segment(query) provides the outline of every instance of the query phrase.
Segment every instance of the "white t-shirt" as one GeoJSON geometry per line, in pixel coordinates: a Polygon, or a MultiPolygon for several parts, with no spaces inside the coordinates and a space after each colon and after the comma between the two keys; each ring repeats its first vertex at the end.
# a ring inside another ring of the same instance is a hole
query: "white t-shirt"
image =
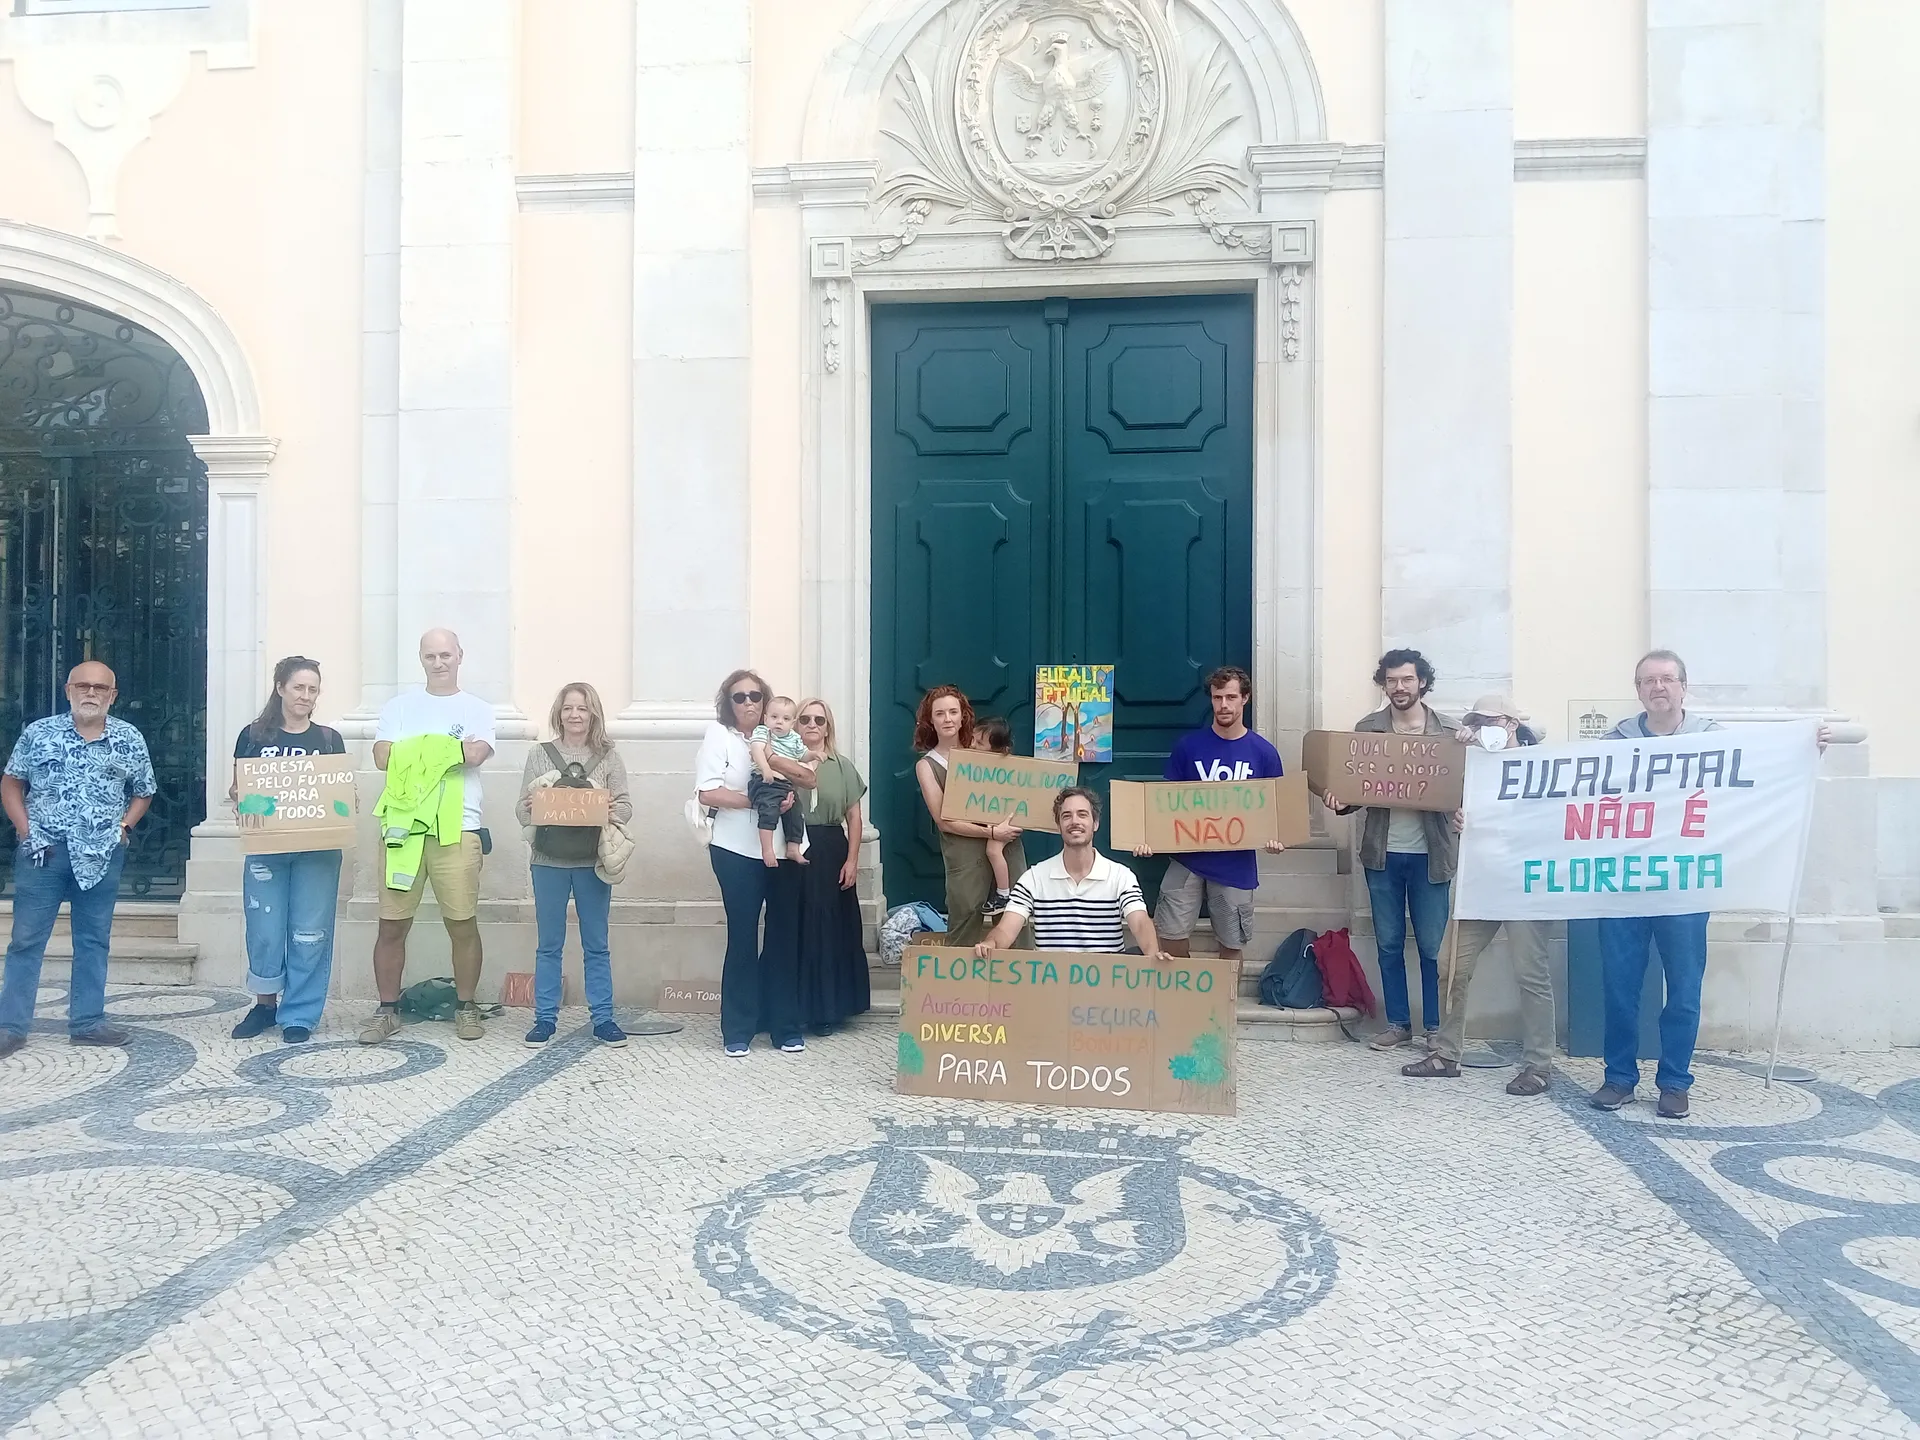
{"type": "MultiPolygon", "coordinates": [[[[708,726],[695,760],[696,791],[726,789],[747,794],[753,769],[748,739],[716,722],[708,726]]],[[[762,855],[755,810],[721,808],[715,810],[711,844],[733,853],[759,860],[762,855]]],[[[776,833],[776,855],[785,855],[785,834],[776,833]]],[[[804,796],[794,803],[804,804],[804,796]]]]}
{"type": "MultiPolygon", "coordinates": [[[[495,713],[491,706],[464,690],[440,697],[421,689],[397,695],[380,708],[375,741],[396,741],[431,734],[446,734],[462,740],[477,739],[492,745],[495,741],[495,713]]],[[[481,767],[469,765],[463,767],[464,785],[462,830],[478,830],[482,824],[481,767]]]]}

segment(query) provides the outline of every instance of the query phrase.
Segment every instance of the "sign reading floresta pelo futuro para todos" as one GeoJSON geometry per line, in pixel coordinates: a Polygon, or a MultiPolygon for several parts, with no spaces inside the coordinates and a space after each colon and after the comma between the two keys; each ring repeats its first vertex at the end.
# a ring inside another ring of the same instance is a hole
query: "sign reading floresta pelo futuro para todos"
{"type": "Polygon", "coordinates": [[[1469,752],[1454,913],[1465,919],[1562,919],[1649,916],[1731,910],[1791,913],[1811,815],[1818,753],[1815,721],[1744,725],[1684,735],[1469,752]]]}

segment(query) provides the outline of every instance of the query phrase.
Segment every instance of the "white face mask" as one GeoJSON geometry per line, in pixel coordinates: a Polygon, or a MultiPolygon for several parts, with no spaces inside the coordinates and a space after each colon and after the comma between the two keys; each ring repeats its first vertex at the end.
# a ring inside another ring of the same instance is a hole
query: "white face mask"
{"type": "Polygon", "coordinates": [[[1487,751],[1498,751],[1506,748],[1509,742],[1509,737],[1504,727],[1498,726],[1484,726],[1479,729],[1477,737],[1478,744],[1487,751]]]}

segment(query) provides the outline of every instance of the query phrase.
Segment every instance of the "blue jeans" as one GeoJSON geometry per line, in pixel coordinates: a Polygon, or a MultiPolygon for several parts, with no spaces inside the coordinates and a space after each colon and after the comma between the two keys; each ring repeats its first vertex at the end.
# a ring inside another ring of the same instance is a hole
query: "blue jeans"
{"type": "Polygon", "coordinates": [[[562,996],[562,958],[566,934],[568,898],[571,894],[576,910],[582,951],[585,992],[594,1024],[613,1022],[613,995],[609,943],[610,885],[591,868],[535,864],[530,865],[536,912],[537,944],[534,971],[535,1022],[556,1023],[562,996]]]}
{"type": "Polygon", "coordinates": [[[727,938],[721,989],[721,1030],[724,1045],[745,1045],[763,1031],[777,1044],[801,1038],[799,987],[799,942],[802,866],[789,860],[768,868],[759,857],[748,858],[711,844],[710,861],[721,890],[727,926],[727,938]],[[761,912],[765,911],[764,943],[761,937],[761,912]]]}
{"type": "Polygon", "coordinates": [[[332,850],[249,856],[244,860],[243,891],[248,963],[247,989],[257,996],[279,995],[277,1022],[283,1027],[317,1028],[330,981],[342,851],[332,850]]]}
{"type": "Polygon", "coordinates": [[[1449,915],[1449,883],[1429,880],[1429,855],[1422,853],[1388,852],[1383,870],[1365,870],[1378,951],[1385,1014],[1389,1024],[1403,1028],[1411,1027],[1410,1004],[1403,956],[1409,911],[1420,961],[1424,1028],[1435,1031],[1441,1023],[1438,970],[1438,957],[1449,915]]]}
{"type": "Polygon", "coordinates": [[[1650,943],[1658,947],[1665,979],[1665,1001],[1659,1018],[1660,1056],[1654,1079],[1659,1089],[1689,1090],[1694,1082],[1689,1067],[1697,1038],[1707,951],[1708,913],[1675,916],[1603,919],[1599,923],[1603,973],[1605,1081],[1631,1089],[1639,1080],[1638,1042],[1640,1004],[1650,943]]]}
{"type": "Polygon", "coordinates": [[[103,1025],[110,936],[118,884],[128,847],[118,845],[104,875],[91,889],[81,889],[73,878],[66,844],[56,841],[46,853],[43,865],[30,864],[24,847],[15,853],[13,927],[5,958],[4,983],[0,987],[0,1029],[22,1037],[31,1030],[45,949],[62,902],[69,903],[73,951],[68,1008],[68,1032],[78,1036],[103,1025]]]}

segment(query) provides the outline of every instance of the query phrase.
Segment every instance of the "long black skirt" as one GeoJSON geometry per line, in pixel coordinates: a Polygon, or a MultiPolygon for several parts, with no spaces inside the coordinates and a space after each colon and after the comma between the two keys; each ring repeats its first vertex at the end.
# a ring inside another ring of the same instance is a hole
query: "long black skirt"
{"type": "Polygon", "coordinates": [[[839,825],[808,825],[809,864],[803,867],[800,928],[799,980],[801,1020],[810,1030],[824,1031],[868,1010],[871,1002],[868,961],[863,942],[861,916],[856,890],[840,888],[839,875],[850,850],[845,828],[839,825]]]}

